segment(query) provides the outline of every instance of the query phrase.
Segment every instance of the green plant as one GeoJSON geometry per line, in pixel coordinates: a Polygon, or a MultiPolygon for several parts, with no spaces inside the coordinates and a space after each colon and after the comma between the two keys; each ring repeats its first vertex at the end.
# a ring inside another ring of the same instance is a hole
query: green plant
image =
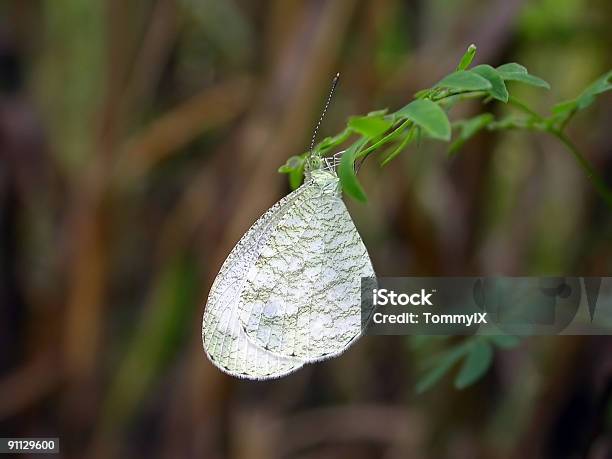
{"type": "MultiPolygon", "coordinates": [[[[362,202],[366,200],[366,194],[357,177],[355,164],[372,155],[382,153],[381,166],[385,166],[414,142],[418,143],[421,138],[429,138],[449,143],[448,156],[456,155],[468,140],[483,130],[494,131],[521,129],[549,134],[559,140],[573,156],[608,206],[612,207],[612,191],[565,133],[566,126],[576,113],[589,107],[599,95],[612,89],[612,70],[601,76],[574,99],[557,103],[549,116],[542,116],[508,91],[507,83],[514,81],[545,89],[551,88],[546,81],[529,73],[525,67],[516,63],[508,63],[495,68],[486,64],[470,67],[477,47],[470,45],[454,71],[429,88],[417,92],[413,101],[391,114],[385,109],[371,112],[364,116],[351,117],[343,131],[334,136],[325,138],[313,149],[312,154],[321,157],[328,156],[354,136],[358,137],[346,148],[339,165],[338,174],[344,191],[350,196],[362,202]],[[447,113],[455,104],[470,99],[479,99],[486,105],[496,101],[511,105],[521,112],[499,119],[489,112],[466,119],[461,119],[450,122],[447,113]]],[[[454,381],[455,387],[462,389],[472,384],[484,375],[493,363],[494,349],[515,347],[520,341],[511,336],[475,336],[438,350],[437,354],[424,360],[424,371],[416,387],[418,393],[427,390],[462,362],[454,381]]],[[[288,174],[292,188],[297,188],[302,181],[305,162],[310,152],[289,158],[279,171],[288,174]]],[[[417,343],[432,342],[428,337],[417,337],[417,343]]]]}
{"type": "MultiPolygon", "coordinates": [[[[612,89],[612,70],[601,76],[576,98],[556,104],[549,116],[541,116],[525,103],[510,94],[506,82],[515,81],[541,88],[549,89],[549,83],[529,73],[525,67],[516,63],[508,63],[495,68],[486,64],[470,67],[476,52],[476,46],[470,45],[456,69],[430,88],[419,91],[412,102],[391,114],[385,109],[349,118],[346,128],[337,135],[323,139],[314,149],[312,154],[322,157],[327,156],[354,136],[359,136],[346,150],[342,157],[338,170],[343,189],[350,196],[360,201],[366,201],[366,195],[356,176],[355,164],[373,154],[383,152],[382,166],[388,164],[411,144],[423,137],[449,142],[449,155],[455,155],[468,140],[482,130],[496,131],[512,129],[523,129],[546,133],[558,139],[573,156],[608,206],[612,207],[612,191],[565,133],[567,124],[577,112],[590,106],[598,95],[612,89]],[[492,113],[484,113],[472,118],[450,122],[446,113],[453,105],[468,99],[480,99],[485,105],[495,101],[509,104],[517,108],[522,114],[496,119],[492,113]],[[452,134],[455,130],[454,140],[452,134]]],[[[306,152],[298,156],[292,156],[278,171],[289,175],[291,185],[294,189],[301,183],[305,161],[310,152],[306,152]]]]}
{"type": "MultiPolygon", "coordinates": [[[[461,367],[454,379],[454,386],[458,389],[464,389],[477,381],[486,373],[493,363],[494,348],[507,349],[515,347],[520,344],[520,339],[511,335],[477,335],[468,338],[457,344],[436,351],[429,348],[427,352],[428,357],[423,360],[423,373],[416,385],[417,393],[425,392],[440,380],[462,361],[461,367]]],[[[427,344],[437,344],[448,339],[448,337],[416,336],[413,339],[413,345],[417,349],[427,344]]]]}

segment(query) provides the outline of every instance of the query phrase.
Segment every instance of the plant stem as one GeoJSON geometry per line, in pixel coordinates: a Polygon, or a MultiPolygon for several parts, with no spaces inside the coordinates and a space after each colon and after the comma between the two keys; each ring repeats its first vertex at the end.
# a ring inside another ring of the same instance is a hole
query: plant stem
{"type": "Polygon", "coordinates": [[[450,101],[454,103],[455,102],[461,101],[469,99],[478,98],[482,97],[487,94],[485,91],[464,91],[462,92],[451,92],[443,94],[438,97],[432,97],[431,100],[435,102],[445,102],[450,101]]]}
{"type": "Polygon", "coordinates": [[[381,162],[381,166],[385,166],[387,164],[399,154],[412,140],[416,131],[414,124],[408,132],[404,138],[400,143],[400,145],[393,151],[381,162]]]}
{"type": "MultiPolygon", "coordinates": [[[[553,126],[550,118],[544,117],[514,96],[510,96],[507,102],[529,116],[530,118],[513,120],[512,118],[503,122],[493,122],[486,128],[491,130],[517,128],[524,128],[534,131],[545,132],[557,138],[572,155],[608,206],[612,209],[612,190],[568,137],[564,133],[562,128],[553,126]],[[519,121],[525,122],[524,126],[519,121]]],[[[472,91],[460,93],[438,95],[433,88],[421,93],[420,97],[428,97],[433,101],[441,103],[452,103],[465,99],[481,97],[487,93],[480,91],[472,91]]],[[[371,153],[377,150],[383,145],[393,140],[405,130],[412,122],[405,119],[400,125],[376,142],[355,154],[355,159],[366,158],[371,153]]],[[[319,154],[324,155],[327,150],[345,141],[351,135],[352,130],[348,128],[334,138],[324,148],[319,150],[319,154]]],[[[412,138],[411,133],[409,133],[398,148],[383,161],[383,165],[387,164],[391,159],[397,155],[412,138]]]]}
{"type": "Polygon", "coordinates": [[[508,103],[516,107],[522,111],[530,115],[539,121],[544,121],[543,117],[536,112],[514,96],[509,96],[508,103]]]}
{"type": "Polygon", "coordinates": [[[402,123],[398,127],[375,143],[360,152],[355,156],[359,158],[366,157],[370,153],[386,143],[392,140],[404,130],[411,122],[410,120],[406,120],[402,123]]]}
{"type": "Polygon", "coordinates": [[[612,208],[612,191],[598,174],[585,157],[581,153],[569,138],[561,131],[554,129],[547,129],[546,131],[557,138],[568,149],[584,172],[586,173],[587,177],[593,184],[601,196],[606,202],[608,206],[612,208]]]}
{"type": "Polygon", "coordinates": [[[515,97],[510,96],[508,102],[530,116],[542,124],[533,125],[529,128],[548,133],[557,138],[570,152],[578,164],[586,174],[588,179],[591,181],[600,195],[606,202],[606,204],[612,208],[612,191],[588,161],[568,137],[564,134],[562,130],[551,126],[547,119],[540,115],[521,101],[515,97]]]}

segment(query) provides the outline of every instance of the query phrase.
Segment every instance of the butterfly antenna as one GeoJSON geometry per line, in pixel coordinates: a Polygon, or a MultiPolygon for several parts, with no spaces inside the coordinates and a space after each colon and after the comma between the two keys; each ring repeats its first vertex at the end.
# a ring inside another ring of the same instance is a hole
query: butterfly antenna
{"type": "Polygon", "coordinates": [[[312,136],[310,148],[310,155],[312,155],[314,148],[316,137],[332,98],[335,89],[338,84],[340,76],[340,73],[338,72],[333,79],[331,88],[328,97],[321,115],[317,123],[312,136]]]}

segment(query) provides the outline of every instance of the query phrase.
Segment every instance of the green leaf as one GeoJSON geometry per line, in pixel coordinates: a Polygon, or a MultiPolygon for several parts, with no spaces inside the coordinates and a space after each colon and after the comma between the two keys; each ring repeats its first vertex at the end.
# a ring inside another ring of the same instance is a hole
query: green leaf
{"type": "Polygon", "coordinates": [[[505,81],[519,81],[533,86],[547,88],[545,89],[550,89],[550,85],[544,80],[528,73],[527,69],[522,65],[515,63],[507,63],[496,68],[498,72],[505,81]]]}
{"type": "Polygon", "coordinates": [[[467,50],[462,57],[457,67],[457,70],[465,70],[469,67],[475,56],[477,48],[474,44],[470,44],[467,50]]]}
{"type": "Polygon", "coordinates": [[[288,174],[289,182],[291,188],[295,189],[300,186],[303,178],[304,165],[305,159],[305,154],[302,156],[293,156],[287,159],[286,163],[279,168],[277,172],[288,174]]]}
{"type": "Polygon", "coordinates": [[[592,104],[596,96],[602,93],[607,91],[612,90],[612,70],[611,70],[599,78],[583,91],[580,96],[576,99],[577,109],[580,110],[586,108],[592,104]]]}
{"type": "Polygon", "coordinates": [[[532,86],[541,87],[546,89],[550,89],[550,84],[544,80],[531,74],[526,74],[528,75],[523,75],[517,76],[513,78],[503,78],[506,80],[510,80],[522,82],[528,84],[532,86]]]}
{"type": "Polygon", "coordinates": [[[445,376],[452,367],[456,361],[451,362],[446,362],[443,364],[435,367],[424,375],[416,384],[416,392],[420,394],[426,391],[436,384],[440,380],[445,376]]]}
{"type": "Polygon", "coordinates": [[[477,381],[481,377],[483,376],[491,365],[493,360],[493,350],[491,346],[488,342],[481,339],[476,339],[472,344],[471,348],[454,383],[456,388],[461,389],[465,388],[477,381]]]}
{"type": "Polygon", "coordinates": [[[554,106],[552,110],[553,114],[557,115],[561,115],[566,113],[571,112],[577,109],[577,103],[576,99],[571,99],[573,100],[564,101],[559,103],[554,106]]]}
{"type": "Polygon", "coordinates": [[[351,117],[348,124],[350,128],[368,138],[371,139],[378,137],[386,132],[392,125],[391,121],[386,120],[380,115],[374,115],[376,116],[355,117],[351,117]]]}
{"type": "Polygon", "coordinates": [[[431,94],[432,93],[432,89],[431,88],[428,88],[420,90],[414,94],[414,98],[417,99],[425,98],[431,94]]]}
{"type": "Polygon", "coordinates": [[[491,89],[491,84],[488,80],[477,74],[470,71],[459,70],[448,75],[438,82],[434,87],[439,87],[462,91],[468,91],[487,90],[491,89]]]}
{"type": "Polygon", "coordinates": [[[487,338],[495,345],[501,348],[506,349],[510,349],[515,347],[519,345],[521,341],[518,337],[511,335],[487,335],[487,338]]]}
{"type": "Polygon", "coordinates": [[[489,65],[484,64],[474,67],[471,71],[476,73],[485,78],[490,82],[492,87],[488,92],[492,97],[505,103],[508,102],[509,95],[506,86],[502,77],[497,70],[489,65]]]}
{"type": "Polygon", "coordinates": [[[416,384],[416,392],[420,394],[424,392],[430,388],[446,375],[449,371],[465,354],[468,349],[465,344],[463,344],[452,349],[440,357],[435,363],[432,369],[425,374],[416,384]]]}
{"type": "Polygon", "coordinates": [[[392,151],[386,157],[381,163],[381,167],[386,165],[403,151],[404,149],[414,138],[417,130],[414,124],[409,131],[400,142],[398,146],[392,151]]]}
{"type": "Polygon", "coordinates": [[[590,106],[595,100],[598,95],[612,89],[612,70],[611,70],[600,77],[596,80],[580,94],[577,98],[559,103],[553,107],[552,111],[554,116],[553,119],[555,122],[566,123],[577,111],[582,110],[590,106]]]}
{"type": "Polygon", "coordinates": [[[493,114],[485,113],[459,123],[457,123],[460,130],[459,135],[449,148],[449,155],[453,155],[457,153],[464,144],[472,137],[484,128],[494,120],[493,114]]]}
{"type": "Polygon", "coordinates": [[[302,166],[305,158],[298,156],[292,156],[287,159],[285,164],[281,166],[278,170],[279,173],[290,173],[295,170],[302,166]]]}
{"type": "Polygon", "coordinates": [[[451,132],[450,123],[446,114],[439,105],[429,100],[423,99],[416,99],[395,113],[399,116],[409,119],[422,128],[430,137],[446,141],[450,140],[451,132]]]}
{"type": "Polygon", "coordinates": [[[292,170],[289,174],[289,184],[292,190],[294,190],[298,188],[301,184],[303,179],[304,165],[302,164],[298,169],[292,170]]]}
{"type": "Polygon", "coordinates": [[[528,74],[528,73],[527,69],[523,66],[517,63],[507,63],[497,67],[498,73],[499,71],[502,75],[509,74],[528,74]]]}
{"type": "Polygon", "coordinates": [[[342,156],[338,169],[338,174],[343,189],[347,194],[361,202],[367,201],[367,197],[363,189],[356,176],[354,164],[356,157],[360,150],[367,141],[366,139],[361,139],[356,142],[347,149],[342,156]]]}
{"type": "Polygon", "coordinates": [[[387,114],[388,112],[388,108],[384,108],[386,109],[382,109],[369,112],[366,116],[368,117],[383,116],[387,114]]]}
{"type": "Polygon", "coordinates": [[[320,142],[315,148],[315,152],[324,153],[328,150],[342,144],[349,138],[352,133],[352,129],[346,127],[343,131],[336,135],[332,137],[327,137],[320,142]]]}

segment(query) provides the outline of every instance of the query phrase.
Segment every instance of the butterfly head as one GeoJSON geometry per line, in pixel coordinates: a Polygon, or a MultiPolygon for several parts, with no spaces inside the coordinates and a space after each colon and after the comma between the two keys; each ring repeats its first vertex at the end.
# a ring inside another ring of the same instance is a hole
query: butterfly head
{"type": "Polygon", "coordinates": [[[340,195],[340,183],[338,177],[333,169],[328,169],[324,167],[321,167],[317,169],[307,171],[305,177],[305,183],[318,188],[324,193],[327,194],[340,195]]]}
{"type": "Polygon", "coordinates": [[[344,151],[340,151],[331,156],[323,157],[312,155],[306,160],[305,169],[305,183],[311,182],[315,185],[320,187],[325,192],[329,192],[333,194],[340,195],[340,185],[336,170],[340,162],[340,159],[344,151]]]}
{"type": "Polygon", "coordinates": [[[312,154],[308,157],[307,157],[304,165],[304,169],[307,179],[311,172],[323,168],[324,164],[324,159],[317,155],[312,154]]]}

